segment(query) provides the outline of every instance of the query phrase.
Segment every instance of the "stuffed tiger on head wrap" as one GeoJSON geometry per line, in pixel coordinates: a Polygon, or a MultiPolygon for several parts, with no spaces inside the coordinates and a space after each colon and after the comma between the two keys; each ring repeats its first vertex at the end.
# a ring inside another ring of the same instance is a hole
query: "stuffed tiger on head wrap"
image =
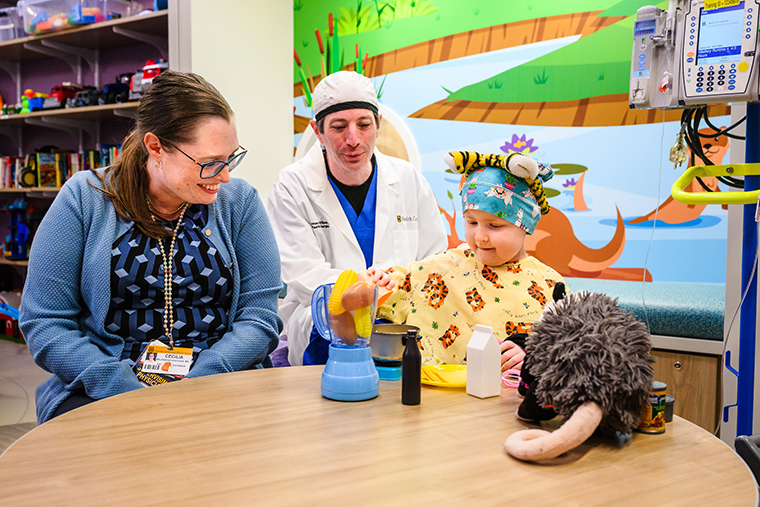
{"type": "Polygon", "coordinates": [[[460,173],[467,179],[474,172],[485,167],[491,167],[501,169],[516,177],[524,179],[541,210],[542,215],[548,213],[550,208],[543,189],[542,180],[546,181],[552,177],[553,173],[551,168],[538,163],[535,159],[520,154],[514,153],[508,155],[492,154],[482,154],[471,151],[451,151],[444,156],[444,161],[451,169],[460,173]]]}

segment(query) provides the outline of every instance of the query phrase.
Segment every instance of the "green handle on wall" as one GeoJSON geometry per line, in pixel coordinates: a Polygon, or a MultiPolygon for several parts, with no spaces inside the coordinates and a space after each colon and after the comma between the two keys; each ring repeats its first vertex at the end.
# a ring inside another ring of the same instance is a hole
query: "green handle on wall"
{"type": "Polygon", "coordinates": [[[706,166],[694,166],[687,169],[682,176],[675,181],[671,189],[671,194],[674,199],[682,203],[689,204],[756,204],[760,195],[760,190],[748,192],[685,192],[684,189],[697,177],[723,176],[727,177],[740,176],[755,176],[760,175],[760,163],[716,165],[706,166]]]}

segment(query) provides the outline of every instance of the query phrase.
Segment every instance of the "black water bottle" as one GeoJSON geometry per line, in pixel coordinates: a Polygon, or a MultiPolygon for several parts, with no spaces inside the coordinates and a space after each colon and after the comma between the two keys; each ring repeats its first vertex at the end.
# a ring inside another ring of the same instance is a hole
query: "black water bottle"
{"type": "Polygon", "coordinates": [[[402,358],[402,404],[407,405],[416,405],[420,404],[421,387],[421,354],[417,342],[417,330],[409,330],[404,338],[405,349],[402,358]]]}

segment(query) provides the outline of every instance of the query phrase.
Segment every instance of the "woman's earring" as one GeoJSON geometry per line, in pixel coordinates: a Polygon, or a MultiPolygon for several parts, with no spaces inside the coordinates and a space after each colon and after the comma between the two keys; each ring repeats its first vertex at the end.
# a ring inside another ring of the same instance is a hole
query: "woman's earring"
{"type": "Polygon", "coordinates": [[[156,161],[156,168],[159,170],[161,170],[162,166],[162,164],[160,160],[158,161],[156,161]]]}

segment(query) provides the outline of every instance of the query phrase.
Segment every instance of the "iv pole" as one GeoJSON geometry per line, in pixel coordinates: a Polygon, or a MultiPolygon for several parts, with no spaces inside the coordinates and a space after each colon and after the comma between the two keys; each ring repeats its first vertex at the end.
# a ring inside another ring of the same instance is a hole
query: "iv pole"
{"type": "MultiPolygon", "coordinates": [[[[757,294],[757,277],[754,277],[741,306],[737,390],[737,412],[736,435],[753,435],[753,414],[755,370],[757,294]]],[[[755,213],[759,204],[744,204],[743,215],[742,269],[740,288],[744,289],[750,281],[758,243],[755,213]]],[[[746,163],[760,162],[760,103],[747,103],[745,158],[746,163]]],[[[745,175],[744,180],[744,192],[760,190],[760,176],[745,175]]]]}
{"type": "MultiPolygon", "coordinates": [[[[696,166],[690,168],[672,185],[671,194],[674,199],[685,204],[743,204],[743,212],[741,291],[747,294],[741,304],[738,352],[738,367],[734,370],[724,356],[725,367],[737,376],[737,405],[736,436],[753,435],[753,414],[755,379],[755,364],[757,332],[757,277],[752,277],[758,245],[758,224],[754,217],[760,216],[760,102],[748,102],[746,116],[745,164],[696,166]],[[684,192],[694,178],[713,176],[735,176],[744,176],[744,192],[684,192]]],[[[673,29],[676,0],[670,0],[663,32],[651,37],[652,41],[673,40],[677,37],[673,29]]],[[[660,17],[664,11],[655,10],[657,15],[653,17],[652,6],[639,8],[636,16],[647,22],[660,17]]],[[[757,72],[757,62],[741,71],[757,72]]],[[[654,107],[645,100],[637,102],[640,107],[654,107]]],[[[690,2],[678,0],[678,3],[687,6],[690,2]]],[[[668,52],[662,58],[667,57],[673,49],[668,46],[668,52]]],[[[757,87],[757,83],[751,80],[750,86],[757,87]]],[[[694,1],[691,5],[698,6],[699,2],[694,1]]],[[[675,106],[671,96],[669,104],[675,106]]],[[[750,39],[751,35],[746,33],[745,38],[750,39]]],[[[714,5],[709,9],[714,9],[720,6],[714,5]]],[[[746,32],[750,32],[752,28],[746,28],[746,32]]],[[[679,100],[680,106],[685,104],[679,100]]]]}
{"type": "Polygon", "coordinates": [[[760,103],[747,103],[745,155],[745,164],[698,166],[691,167],[672,185],[671,194],[677,201],[688,204],[744,204],[743,213],[741,293],[746,295],[741,305],[740,325],[737,369],[732,368],[724,356],[725,367],[737,376],[737,406],[736,436],[753,435],[753,415],[755,375],[757,300],[757,277],[750,278],[753,272],[755,256],[758,246],[757,224],[755,217],[760,201],[760,127],[760,103]],[[720,176],[744,176],[744,191],[727,193],[685,192],[684,190],[695,177],[720,176]]]}

